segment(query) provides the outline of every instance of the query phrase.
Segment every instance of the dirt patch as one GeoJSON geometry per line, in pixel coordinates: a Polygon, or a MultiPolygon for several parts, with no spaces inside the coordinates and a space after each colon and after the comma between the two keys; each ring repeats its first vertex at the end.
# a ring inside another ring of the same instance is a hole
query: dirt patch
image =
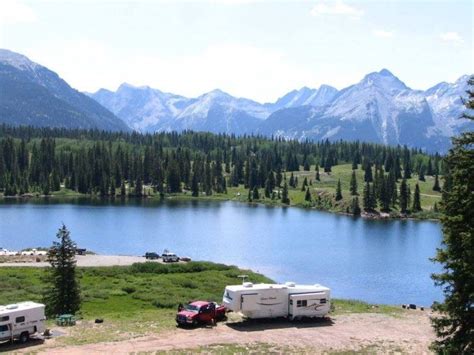
{"type": "Polygon", "coordinates": [[[405,311],[397,317],[383,314],[353,314],[336,316],[327,321],[318,321],[290,322],[283,320],[233,322],[221,323],[214,327],[204,327],[196,329],[179,329],[151,334],[147,336],[122,341],[62,347],[55,347],[54,340],[48,341],[37,347],[24,350],[52,354],[80,354],[131,353],[161,351],[204,349],[215,346],[242,346],[256,344],[265,344],[275,349],[292,349],[297,352],[318,353],[328,353],[348,351],[367,351],[371,353],[389,353],[387,352],[426,354],[430,353],[428,348],[434,337],[427,312],[405,311]]]}
{"type": "MultiPolygon", "coordinates": [[[[133,263],[137,263],[149,261],[158,262],[162,262],[162,260],[148,260],[144,257],[138,256],[105,255],[104,255],[76,255],[77,266],[82,267],[116,266],[132,265],[133,263]]],[[[50,265],[46,260],[46,257],[42,257],[38,260],[32,256],[3,256],[0,260],[0,267],[20,266],[37,267],[45,267],[50,265]]]]}

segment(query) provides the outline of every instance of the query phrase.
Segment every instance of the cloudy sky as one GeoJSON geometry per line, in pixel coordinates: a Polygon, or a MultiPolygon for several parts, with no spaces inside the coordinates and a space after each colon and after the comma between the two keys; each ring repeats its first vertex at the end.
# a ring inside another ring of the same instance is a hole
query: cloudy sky
{"type": "Polygon", "coordinates": [[[453,81],[463,74],[473,73],[473,1],[344,1],[340,0],[286,1],[219,0],[209,1],[89,1],[40,1],[0,0],[0,47],[19,52],[55,71],[75,88],[84,91],[94,91],[102,87],[114,90],[123,82],[154,87],[166,91],[194,97],[218,87],[236,96],[247,97],[263,102],[273,101],[290,90],[304,86],[317,87],[322,84],[330,84],[340,89],[361,79],[366,73],[387,68],[413,89],[425,89],[441,81],[453,81]]]}

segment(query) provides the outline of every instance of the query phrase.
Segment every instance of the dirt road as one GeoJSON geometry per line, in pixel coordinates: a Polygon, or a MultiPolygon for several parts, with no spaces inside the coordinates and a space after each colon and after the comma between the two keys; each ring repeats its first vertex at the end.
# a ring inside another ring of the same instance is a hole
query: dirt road
{"type": "MultiPolygon", "coordinates": [[[[97,255],[76,255],[77,266],[82,267],[114,266],[132,265],[134,263],[138,263],[148,261],[145,257],[137,256],[106,255],[97,255]]],[[[13,261],[9,261],[8,257],[2,257],[5,259],[0,263],[0,267],[21,267],[25,266],[32,267],[45,267],[50,265],[49,263],[42,259],[42,261],[36,262],[33,257],[29,258],[33,260],[24,260],[24,258],[15,261],[13,256],[9,258],[13,261]]],[[[152,260],[155,262],[162,262],[162,258],[157,260],[152,260]]]]}
{"type": "Polygon", "coordinates": [[[383,314],[353,314],[336,316],[330,321],[290,323],[284,320],[268,321],[251,321],[235,323],[219,324],[215,327],[206,327],[195,329],[178,329],[124,341],[61,347],[55,347],[54,340],[48,340],[42,345],[17,350],[27,352],[31,351],[48,354],[122,354],[174,350],[183,350],[190,353],[203,348],[212,350],[212,346],[241,345],[264,344],[277,352],[324,353],[343,351],[361,351],[380,354],[393,353],[429,354],[428,347],[434,337],[429,321],[429,313],[418,311],[406,311],[396,317],[383,314]]]}

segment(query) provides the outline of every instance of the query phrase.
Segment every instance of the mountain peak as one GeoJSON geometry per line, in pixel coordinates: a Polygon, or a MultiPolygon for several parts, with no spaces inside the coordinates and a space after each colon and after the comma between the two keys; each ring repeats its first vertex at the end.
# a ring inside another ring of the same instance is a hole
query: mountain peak
{"type": "Polygon", "coordinates": [[[395,77],[392,72],[391,73],[388,69],[384,68],[380,70],[379,73],[380,75],[384,76],[388,76],[395,77]]]}
{"type": "Polygon", "coordinates": [[[408,87],[400,80],[387,69],[383,69],[378,72],[373,72],[368,74],[364,77],[360,83],[361,84],[369,87],[373,86],[393,93],[393,92],[408,89],[408,87]]]}
{"type": "Polygon", "coordinates": [[[5,49],[0,49],[0,63],[12,66],[20,70],[33,70],[39,66],[39,65],[33,62],[25,56],[21,54],[5,49]]]}

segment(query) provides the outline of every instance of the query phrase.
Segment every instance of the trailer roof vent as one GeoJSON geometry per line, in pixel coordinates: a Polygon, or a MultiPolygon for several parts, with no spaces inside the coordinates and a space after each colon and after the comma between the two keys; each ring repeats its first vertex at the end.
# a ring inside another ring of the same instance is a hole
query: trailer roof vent
{"type": "Polygon", "coordinates": [[[293,282],[286,282],[285,285],[289,287],[295,287],[295,283],[293,282]]]}
{"type": "Polygon", "coordinates": [[[16,304],[12,304],[7,306],[6,305],[6,309],[13,310],[13,309],[17,309],[18,307],[18,305],[16,304]]]}
{"type": "Polygon", "coordinates": [[[243,286],[248,288],[253,287],[253,283],[251,282],[245,282],[244,281],[243,286]]]}

